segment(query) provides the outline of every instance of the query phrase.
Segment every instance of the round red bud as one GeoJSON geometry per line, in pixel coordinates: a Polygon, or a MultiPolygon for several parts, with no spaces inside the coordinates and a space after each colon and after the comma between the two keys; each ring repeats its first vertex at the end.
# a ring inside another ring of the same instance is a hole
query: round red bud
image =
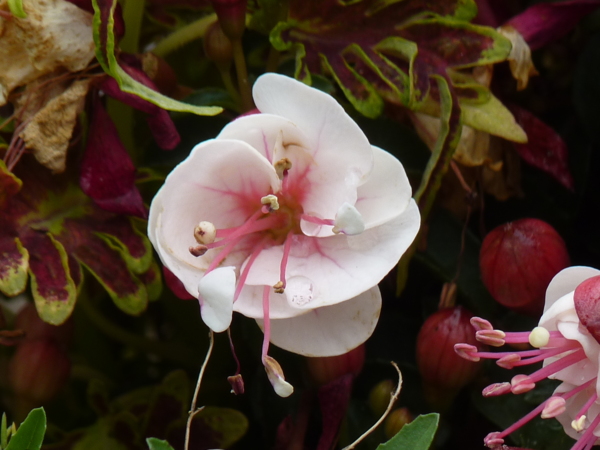
{"type": "Polygon", "coordinates": [[[472,381],[476,376],[480,366],[476,363],[462,358],[455,353],[454,345],[460,343],[467,343],[480,348],[481,344],[475,339],[475,334],[470,322],[472,315],[469,311],[459,305],[454,307],[438,310],[425,321],[417,337],[416,355],[418,367],[422,377],[426,396],[430,403],[442,408],[448,405],[460,389],[472,381]]]}
{"type": "Polygon", "coordinates": [[[374,414],[379,416],[383,414],[387,408],[391,399],[391,396],[394,391],[396,386],[394,382],[389,379],[387,379],[380,382],[372,388],[369,394],[368,402],[370,407],[374,414]]]}
{"type": "Polygon", "coordinates": [[[229,38],[233,40],[241,38],[245,29],[245,25],[247,0],[211,0],[211,3],[217,15],[220,24],[224,32],[229,38]]]}
{"type": "Polygon", "coordinates": [[[54,341],[47,339],[38,339],[20,343],[9,364],[9,383],[15,394],[32,402],[39,405],[52,399],[66,383],[69,376],[71,364],[67,355],[54,341]]]}
{"type": "Polygon", "coordinates": [[[25,340],[28,341],[41,339],[52,340],[60,346],[67,347],[72,339],[74,330],[72,319],[69,319],[64,323],[58,326],[44,322],[39,316],[36,308],[33,303],[28,303],[17,315],[15,319],[14,328],[23,330],[25,333],[25,340]]]}
{"type": "Polygon", "coordinates": [[[600,276],[595,276],[584,281],[578,285],[574,292],[574,303],[577,314],[581,323],[600,344],[600,276]]]}
{"type": "Polygon", "coordinates": [[[340,377],[349,374],[356,376],[360,373],[364,364],[365,354],[364,344],[363,344],[347,353],[341,355],[328,357],[306,357],[308,371],[311,378],[316,385],[323,385],[335,380],[340,377]]]}
{"type": "Polygon", "coordinates": [[[554,228],[542,220],[527,218],[501,225],[490,232],[483,241],[480,253],[480,269],[483,282],[496,301],[509,308],[529,315],[538,315],[542,312],[545,299],[545,294],[548,284],[557,273],[569,265],[569,257],[565,243],[554,228]]]}

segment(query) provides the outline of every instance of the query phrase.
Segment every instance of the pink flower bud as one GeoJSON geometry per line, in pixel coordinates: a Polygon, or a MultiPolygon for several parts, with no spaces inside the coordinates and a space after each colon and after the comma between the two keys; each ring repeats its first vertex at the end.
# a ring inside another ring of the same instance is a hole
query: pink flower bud
{"type": "Polygon", "coordinates": [[[364,364],[365,354],[365,349],[363,344],[347,353],[341,355],[329,357],[310,357],[306,358],[308,371],[312,380],[318,385],[324,385],[344,375],[351,374],[355,376],[359,374],[364,364]]]}
{"type": "Polygon", "coordinates": [[[473,380],[479,369],[479,364],[466,360],[457,354],[454,349],[455,344],[464,343],[480,348],[480,345],[475,338],[470,321],[472,314],[461,306],[456,307],[439,310],[428,318],[423,325],[417,337],[417,363],[425,385],[426,395],[432,404],[445,404],[452,399],[458,390],[473,380]]]}
{"type": "Polygon", "coordinates": [[[581,324],[585,327],[596,340],[600,344],[600,322],[597,317],[600,317],[600,276],[595,276],[584,281],[575,289],[573,298],[576,312],[581,324]]]}
{"type": "Polygon", "coordinates": [[[538,315],[543,309],[546,289],[550,281],[559,271],[568,266],[569,258],[565,243],[555,229],[541,220],[528,218],[505,224],[494,229],[484,239],[480,253],[480,268],[483,282],[496,301],[507,307],[527,314],[538,315]]]}
{"type": "Polygon", "coordinates": [[[71,340],[73,335],[73,322],[69,319],[63,324],[59,326],[52,325],[45,322],[39,317],[36,307],[33,303],[28,303],[17,315],[15,321],[14,328],[23,330],[25,334],[25,340],[30,341],[42,339],[47,340],[52,340],[61,347],[67,347],[71,340]]]}
{"type": "Polygon", "coordinates": [[[208,28],[203,40],[204,50],[206,57],[215,63],[220,68],[223,70],[228,70],[233,59],[233,49],[231,41],[225,34],[219,23],[217,21],[208,28]]]}
{"type": "Polygon", "coordinates": [[[38,339],[30,341],[25,341],[20,344],[9,365],[9,383],[15,394],[32,402],[39,405],[52,399],[66,383],[70,372],[71,363],[67,355],[54,341],[47,339],[38,339]]]}

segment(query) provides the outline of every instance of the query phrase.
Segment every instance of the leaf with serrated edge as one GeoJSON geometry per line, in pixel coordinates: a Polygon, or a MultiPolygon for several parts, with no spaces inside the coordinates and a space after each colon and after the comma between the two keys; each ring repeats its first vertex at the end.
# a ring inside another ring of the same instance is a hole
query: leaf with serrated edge
{"type": "Polygon", "coordinates": [[[150,450],[173,450],[173,447],[166,441],[155,438],[147,438],[146,441],[150,450]]]}
{"type": "Polygon", "coordinates": [[[9,236],[0,236],[0,292],[10,297],[20,294],[25,290],[27,284],[29,261],[29,253],[18,238],[11,239],[9,236]]]}
{"type": "Polygon", "coordinates": [[[403,426],[401,430],[389,441],[378,446],[376,450],[427,450],[429,449],[437,430],[439,419],[439,414],[435,413],[419,416],[412,422],[403,426]]]}
{"type": "Polygon", "coordinates": [[[489,100],[483,103],[475,104],[465,101],[461,101],[462,117],[463,123],[479,130],[487,132],[493,135],[498,136],[517,143],[527,143],[527,136],[524,130],[517,123],[512,113],[494,96],[490,95],[489,100]]]}
{"type": "Polygon", "coordinates": [[[43,408],[32,409],[24,421],[19,427],[16,434],[11,438],[5,450],[38,450],[41,448],[46,430],[46,415],[43,408]]]}
{"type": "Polygon", "coordinates": [[[103,25],[102,23],[100,7],[97,0],[92,0],[93,7],[95,12],[93,22],[93,33],[97,58],[105,72],[114,78],[118,83],[121,90],[138,96],[164,109],[172,111],[188,112],[200,115],[205,115],[212,116],[220,113],[224,110],[219,107],[200,107],[184,103],[165,96],[135,80],[120,67],[115,55],[115,46],[113,30],[114,26],[113,15],[117,2],[112,0],[109,15],[109,19],[106,25],[107,40],[106,45],[106,54],[103,53],[103,47],[100,36],[103,25]]]}

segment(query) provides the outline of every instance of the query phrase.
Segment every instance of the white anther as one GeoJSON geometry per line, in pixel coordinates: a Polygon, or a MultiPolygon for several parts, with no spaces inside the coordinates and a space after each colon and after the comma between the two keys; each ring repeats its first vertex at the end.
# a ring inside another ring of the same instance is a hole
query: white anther
{"type": "Polygon", "coordinates": [[[216,237],[217,231],[215,226],[211,222],[205,221],[201,221],[194,229],[194,237],[198,243],[204,245],[209,244],[214,242],[216,237]]]}
{"type": "Polygon", "coordinates": [[[269,209],[274,211],[279,209],[279,207],[278,198],[274,195],[272,193],[261,198],[261,204],[266,205],[268,205],[269,209]]]}
{"type": "Polygon", "coordinates": [[[268,378],[272,385],[276,394],[284,398],[289,396],[295,391],[292,385],[286,381],[281,367],[277,361],[273,358],[268,355],[264,357],[263,362],[268,378]]]}
{"type": "Polygon", "coordinates": [[[550,333],[546,328],[542,327],[535,327],[531,332],[529,336],[529,342],[533,347],[537,348],[541,348],[547,346],[549,342],[550,337],[550,333]]]}
{"type": "Polygon", "coordinates": [[[332,230],[335,234],[343,233],[347,235],[356,235],[362,233],[365,229],[365,225],[361,214],[355,207],[346,202],[339,208],[334,221],[334,226],[332,230]]]}
{"type": "Polygon", "coordinates": [[[579,432],[583,431],[585,427],[585,422],[586,418],[585,414],[578,418],[580,419],[573,420],[571,423],[572,428],[576,431],[579,432]]]}
{"type": "Polygon", "coordinates": [[[286,171],[288,171],[292,168],[292,164],[290,160],[287,158],[283,158],[274,163],[274,167],[277,175],[280,180],[282,180],[284,176],[286,171]]]}

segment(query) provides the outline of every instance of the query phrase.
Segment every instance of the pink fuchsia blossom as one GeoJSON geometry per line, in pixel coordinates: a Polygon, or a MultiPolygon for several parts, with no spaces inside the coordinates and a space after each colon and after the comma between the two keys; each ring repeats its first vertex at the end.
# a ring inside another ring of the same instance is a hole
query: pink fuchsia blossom
{"type": "Polygon", "coordinates": [[[414,239],[419,229],[420,217],[403,167],[394,156],[370,144],[358,126],[332,97],[293,79],[278,74],[265,74],[257,80],[253,89],[254,100],[260,113],[239,118],[224,128],[217,138],[198,144],[187,158],[173,170],[152,202],[149,221],[149,236],[165,266],[182,282],[186,290],[200,301],[202,318],[213,331],[221,332],[229,327],[233,310],[258,321],[265,334],[264,361],[269,341],[287,350],[309,356],[332,356],[345,353],[358,346],[370,336],[378,320],[381,298],[377,284],[394,266],[414,239]]]}
{"type": "Polygon", "coordinates": [[[562,381],[551,397],[506,430],[489,434],[484,441],[488,447],[494,448],[502,446],[505,437],[539,414],[543,418],[556,418],[563,426],[566,433],[578,441],[570,450],[588,450],[600,441],[600,403],[597,396],[600,391],[599,374],[600,342],[597,322],[600,312],[600,271],[589,267],[570,267],[557,274],[548,286],[544,311],[538,326],[529,332],[506,332],[495,330],[487,320],[474,317],[471,322],[476,330],[477,341],[498,347],[508,343],[529,343],[535,349],[522,351],[490,352],[479,352],[473,345],[457,344],[454,351],[470,361],[478,361],[482,358],[497,359],[498,366],[509,369],[543,361],[543,367],[532,373],[515,375],[510,382],[492,384],[483,390],[483,396],[494,396],[510,393],[519,394],[527,392],[535,387],[536,383],[546,378],[562,381]]]}

